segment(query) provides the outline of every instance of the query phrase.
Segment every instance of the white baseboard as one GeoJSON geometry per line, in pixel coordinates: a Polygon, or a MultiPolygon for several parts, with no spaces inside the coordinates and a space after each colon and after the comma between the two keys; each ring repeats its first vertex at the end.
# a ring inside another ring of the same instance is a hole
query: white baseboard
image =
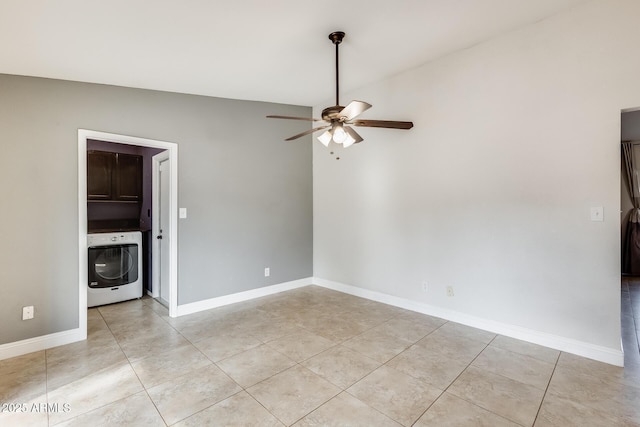
{"type": "Polygon", "coordinates": [[[86,328],[83,332],[82,327],[70,330],[64,331],[5,344],[0,345],[0,360],[11,358],[29,353],[84,340],[86,339],[86,328]]]}
{"type": "MultiPolygon", "coordinates": [[[[313,284],[356,296],[433,316],[485,330],[495,333],[596,360],[618,366],[624,366],[624,356],[622,351],[576,340],[482,318],[455,311],[434,306],[350,285],[314,277],[311,277],[237,293],[178,306],[178,316],[189,314],[298,288],[313,284]]],[[[79,341],[86,339],[86,331],[77,328],[70,330],[0,345],[0,360],[79,341]]]]}
{"type": "Polygon", "coordinates": [[[312,283],[319,286],[375,301],[437,317],[447,320],[536,344],[585,357],[617,366],[624,366],[624,356],[623,351],[542,332],[482,318],[451,310],[413,301],[406,299],[341,283],[314,277],[312,283]]]}
{"type": "Polygon", "coordinates": [[[237,293],[195,302],[177,306],[177,317],[198,312],[222,306],[236,303],[261,297],[310,285],[312,284],[312,277],[305,278],[269,286],[254,289],[237,293]]]}

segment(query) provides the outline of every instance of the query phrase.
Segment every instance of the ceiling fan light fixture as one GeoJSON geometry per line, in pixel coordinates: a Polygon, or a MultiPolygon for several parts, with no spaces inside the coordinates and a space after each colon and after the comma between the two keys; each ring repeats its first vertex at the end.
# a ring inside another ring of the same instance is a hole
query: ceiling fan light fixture
{"type": "Polygon", "coordinates": [[[291,141],[321,130],[328,129],[317,139],[327,148],[332,141],[337,144],[342,144],[345,148],[363,141],[362,137],[350,126],[361,127],[373,127],[393,129],[410,129],[414,126],[412,122],[407,122],[383,120],[353,120],[361,114],[373,106],[363,101],[352,100],[346,107],[340,105],[339,96],[339,47],[345,35],[343,31],[335,31],[328,36],[335,46],[336,105],[322,109],[322,120],[308,117],[296,117],[277,115],[268,115],[267,118],[272,118],[311,121],[323,121],[324,125],[313,128],[285,139],[287,141],[291,141]]]}
{"type": "Polygon", "coordinates": [[[331,131],[327,130],[317,138],[325,147],[329,147],[328,146],[332,139],[332,136],[331,131]]]}
{"type": "MultiPolygon", "coordinates": [[[[345,132],[346,136],[346,137],[343,142],[343,147],[346,148],[347,148],[354,144],[356,141],[351,135],[349,132],[345,132]]],[[[344,127],[345,131],[346,130],[350,129],[348,127],[344,127]]]]}
{"type": "Polygon", "coordinates": [[[348,138],[348,135],[341,124],[335,124],[332,130],[333,140],[334,142],[338,144],[342,144],[346,142],[348,138]]]}

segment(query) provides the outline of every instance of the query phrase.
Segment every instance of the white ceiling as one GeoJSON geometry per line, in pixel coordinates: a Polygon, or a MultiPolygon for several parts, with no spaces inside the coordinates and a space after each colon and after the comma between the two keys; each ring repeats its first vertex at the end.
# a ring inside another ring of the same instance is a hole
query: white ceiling
{"type": "Polygon", "coordinates": [[[348,33],[340,49],[341,89],[348,90],[373,82],[558,13],[586,0],[328,0],[324,1],[294,0],[146,0],[0,0],[0,73],[45,77],[231,98],[306,105],[316,105],[334,98],[334,48],[327,36],[331,31],[340,30],[348,33]]]}

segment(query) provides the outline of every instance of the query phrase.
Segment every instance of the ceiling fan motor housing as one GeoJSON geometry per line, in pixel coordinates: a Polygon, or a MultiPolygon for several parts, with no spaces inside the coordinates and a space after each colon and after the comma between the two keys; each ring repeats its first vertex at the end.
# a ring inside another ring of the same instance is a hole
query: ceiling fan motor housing
{"type": "Polygon", "coordinates": [[[342,106],[336,105],[338,106],[333,106],[325,108],[322,112],[322,119],[329,122],[335,121],[340,119],[340,115],[339,113],[345,108],[342,106]]]}

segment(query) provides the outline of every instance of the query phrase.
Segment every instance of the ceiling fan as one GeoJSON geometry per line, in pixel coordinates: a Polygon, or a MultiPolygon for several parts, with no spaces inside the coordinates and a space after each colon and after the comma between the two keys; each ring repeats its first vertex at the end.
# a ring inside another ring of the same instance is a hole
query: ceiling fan
{"type": "Polygon", "coordinates": [[[315,132],[327,129],[323,134],[318,137],[321,143],[328,147],[331,142],[342,144],[345,148],[362,141],[364,139],[350,126],[371,127],[398,129],[410,129],[414,126],[412,122],[402,121],[370,120],[356,120],[357,116],[373,106],[363,101],[352,100],[346,107],[339,105],[339,46],[346,34],[340,31],[330,33],[329,38],[336,47],[335,56],[336,90],[336,105],[325,108],[322,112],[322,119],[274,115],[268,115],[267,118],[273,118],[312,121],[324,121],[324,124],[293,136],[286,139],[287,142],[315,132]]]}

